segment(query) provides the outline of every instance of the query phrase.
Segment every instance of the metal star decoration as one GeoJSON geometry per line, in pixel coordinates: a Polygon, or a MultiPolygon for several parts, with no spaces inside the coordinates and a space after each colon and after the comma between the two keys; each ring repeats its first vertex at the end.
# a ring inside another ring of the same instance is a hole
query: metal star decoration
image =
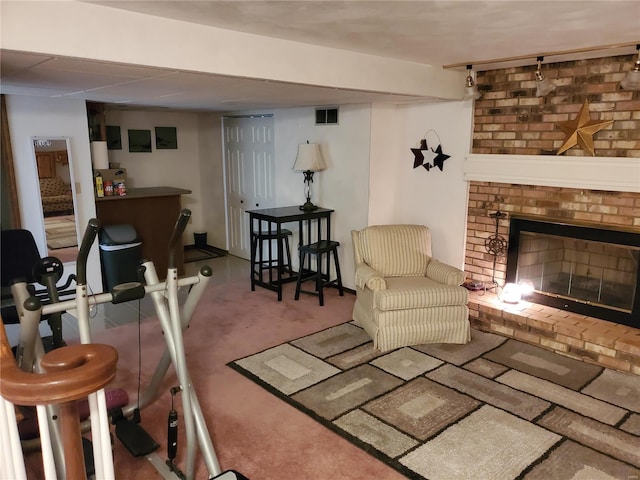
{"type": "Polygon", "coordinates": [[[450,156],[442,153],[442,145],[438,145],[438,146],[434,152],[435,153],[437,154],[433,161],[434,165],[438,167],[442,172],[443,170],[443,164],[446,159],[450,158],[450,156]]]}
{"type": "Polygon", "coordinates": [[[450,156],[443,153],[441,144],[440,143],[436,149],[428,148],[426,138],[421,139],[419,148],[411,148],[411,150],[414,155],[413,169],[423,166],[428,172],[432,167],[436,166],[443,172],[443,164],[446,159],[450,158],[450,156]],[[430,158],[425,162],[425,153],[422,152],[427,152],[426,155],[430,158]]]}
{"type": "Polygon", "coordinates": [[[573,120],[558,122],[555,124],[567,135],[563,144],[557,152],[558,155],[577,145],[594,156],[594,146],[593,135],[614,122],[612,121],[595,121],[590,119],[589,105],[586,99],[578,114],[573,120]]]}
{"type": "Polygon", "coordinates": [[[426,143],[426,139],[421,139],[419,148],[412,148],[411,150],[415,156],[414,163],[413,167],[414,169],[424,164],[424,156],[421,151],[429,151],[426,143]]]}

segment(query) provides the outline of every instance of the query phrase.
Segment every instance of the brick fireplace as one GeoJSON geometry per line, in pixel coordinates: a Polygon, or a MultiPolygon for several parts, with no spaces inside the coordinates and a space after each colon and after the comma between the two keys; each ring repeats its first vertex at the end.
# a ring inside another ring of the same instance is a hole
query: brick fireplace
{"type": "MultiPolygon", "coordinates": [[[[589,223],[640,232],[640,91],[624,91],[619,86],[619,82],[633,66],[634,55],[545,64],[544,73],[558,88],[546,97],[535,97],[535,65],[478,72],[477,82],[482,98],[474,102],[474,119],[472,153],[465,159],[464,174],[469,186],[465,270],[468,277],[481,282],[497,281],[502,286],[506,278],[506,254],[495,258],[486,251],[485,240],[496,232],[496,220],[489,215],[499,210],[508,215],[498,221],[498,235],[509,239],[509,217],[517,215],[539,218],[546,217],[569,223],[589,223]],[[586,99],[590,105],[590,119],[599,121],[612,120],[612,124],[594,135],[595,158],[576,146],[560,156],[555,155],[566,135],[555,124],[574,118],[586,99]]],[[[503,304],[491,290],[470,293],[471,321],[475,327],[525,341],[569,356],[615,369],[640,375],[640,329],[523,300],[515,305],[503,304]]]]}
{"type": "MultiPolygon", "coordinates": [[[[465,268],[468,278],[490,284],[494,278],[499,285],[505,285],[507,254],[495,256],[487,251],[486,239],[496,233],[496,219],[490,215],[499,210],[508,214],[498,220],[498,236],[509,239],[509,220],[511,215],[523,215],[569,222],[591,222],[640,231],[640,192],[621,192],[471,180],[469,190],[465,268]]],[[[488,331],[525,341],[572,357],[618,370],[640,374],[640,329],[525,301],[512,306],[499,301],[494,289],[470,293],[470,316],[472,325],[481,330],[488,331]]]]}

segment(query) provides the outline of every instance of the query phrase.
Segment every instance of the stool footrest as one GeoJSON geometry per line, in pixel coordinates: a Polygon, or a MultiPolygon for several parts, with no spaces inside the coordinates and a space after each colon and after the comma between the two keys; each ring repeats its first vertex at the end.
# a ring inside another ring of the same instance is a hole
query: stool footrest
{"type": "Polygon", "coordinates": [[[336,241],[323,240],[310,244],[299,246],[300,269],[296,286],[295,300],[298,300],[300,293],[305,293],[318,295],[320,307],[324,305],[324,300],[323,289],[330,286],[336,286],[339,290],[340,296],[343,296],[343,289],[338,258],[337,247],[341,244],[336,241]],[[329,269],[329,263],[331,254],[333,254],[337,278],[334,280],[330,280],[330,271],[322,274],[322,262],[324,253],[328,255],[327,260],[327,269],[329,269]],[[307,255],[316,255],[316,271],[303,278],[303,266],[307,255]],[[315,291],[303,290],[300,285],[306,280],[315,280],[315,291]]]}
{"type": "Polygon", "coordinates": [[[292,268],[290,245],[288,237],[292,235],[291,230],[281,228],[279,236],[277,230],[271,230],[267,232],[252,232],[251,239],[252,257],[251,261],[252,291],[256,283],[263,284],[265,281],[263,272],[267,272],[269,285],[274,285],[274,269],[276,275],[282,276],[287,273],[289,278],[295,277],[295,273],[292,268]],[[282,258],[277,257],[278,247],[282,249],[282,258]],[[270,243],[275,240],[278,244],[277,248],[270,243]],[[262,242],[268,242],[266,246],[262,242]]]}
{"type": "Polygon", "coordinates": [[[281,229],[279,237],[277,230],[273,230],[266,232],[254,232],[251,236],[260,240],[267,240],[281,238],[292,235],[292,231],[287,229],[281,229]]]}
{"type": "Polygon", "coordinates": [[[312,244],[302,245],[299,247],[301,252],[313,254],[324,253],[336,249],[341,244],[336,241],[329,241],[323,240],[312,244]]]}

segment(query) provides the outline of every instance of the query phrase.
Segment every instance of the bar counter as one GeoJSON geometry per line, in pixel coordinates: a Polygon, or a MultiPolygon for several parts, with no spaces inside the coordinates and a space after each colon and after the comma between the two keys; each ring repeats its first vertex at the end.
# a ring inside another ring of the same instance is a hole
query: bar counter
{"type": "MultiPolygon", "coordinates": [[[[128,224],[134,227],[142,244],[142,254],[144,259],[153,261],[160,279],[165,279],[168,266],[168,243],[181,210],[181,195],[191,194],[191,190],[165,186],[158,187],[134,188],[129,188],[124,196],[115,195],[96,198],[96,207],[97,217],[103,225],[128,224]]],[[[179,242],[175,257],[179,275],[184,275],[184,254],[182,242],[179,242]]]]}

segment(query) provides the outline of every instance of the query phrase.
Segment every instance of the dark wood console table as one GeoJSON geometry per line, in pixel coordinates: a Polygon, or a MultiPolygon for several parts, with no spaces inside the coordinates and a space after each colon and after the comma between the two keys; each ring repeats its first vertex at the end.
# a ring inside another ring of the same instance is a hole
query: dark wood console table
{"type": "Polygon", "coordinates": [[[279,237],[284,223],[298,222],[298,245],[307,244],[317,241],[331,239],[331,232],[330,217],[333,209],[319,208],[314,211],[303,211],[297,206],[280,207],[246,211],[250,216],[251,268],[251,290],[254,291],[256,285],[278,292],[278,301],[282,301],[282,284],[288,281],[295,281],[296,277],[282,279],[282,268],[283,251],[281,242],[277,242],[277,255],[278,263],[276,280],[272,282],[265,281],[261,278],[256,278],[254,271],[256,256],[255,246],[251,239],[255,233],[259,234],[275,230],[279,237]],[[312,229],[312,222],[316,222],[316,228],[312,229]],[[313,234],[315,229],[315,237],[313,234]]]}
{"type": "MultiPolygon", "coordinates": [[[[159,278],[164,279],[168,268],[168,244],[181,210],[181,195],[190,194],[191,190],[162,186],[163,187],[129,188],[125,196],[112,196],[96,198],[96,207],[97,217],[103,225],[124,224],[129,224],[134,227],[142,243],[142,254],[144,259],[153,261],[159,278]]],[[[184,254],[181,240],[177,248],[175,258],[177,268],[180,275],[184,274],[184,254]]]]}

